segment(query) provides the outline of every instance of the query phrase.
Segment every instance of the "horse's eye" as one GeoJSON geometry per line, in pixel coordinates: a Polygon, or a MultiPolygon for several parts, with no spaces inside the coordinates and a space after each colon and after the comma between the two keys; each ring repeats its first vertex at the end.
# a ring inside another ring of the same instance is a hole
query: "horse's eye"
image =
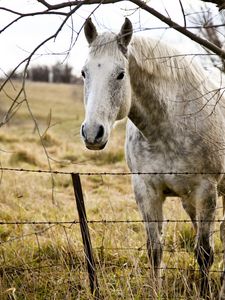
{"type": "Polygon", "coordinates": [[[124,77],[125,73],[123,72],[122,72],[117,76],[117,80],[122,80],[124,77]]]}
{"type": "Polygon", "coordinates": [[[81,74],[84,79],[85,77],[85,73],[82,69],[81,74]]]}

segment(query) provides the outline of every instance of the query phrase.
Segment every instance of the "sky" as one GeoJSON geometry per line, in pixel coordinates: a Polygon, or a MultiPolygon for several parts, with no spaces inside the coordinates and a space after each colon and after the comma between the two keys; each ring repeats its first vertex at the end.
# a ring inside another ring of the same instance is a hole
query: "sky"
{"type": "MultiPolygon", "coordinates": [[[[172,29],[165,29],[166,25],[154,17],[147,13],[139,10],[135,10],[136,7],[128,2],[120,2],[122,3],[103,5],[99,7],[95,5],[84,6],[79,9],[68,22],[55,40],[47,44],[38,50],[31,63],[34,65],[52,65],[57,62],[64,63],[69,63],[73,68],[75,74],[79,74],[87,56],[88,52],[88,45],[84,36],[83,31],[77,36],[82,24],[92,11],[96,9],[92,18],[99,32],[105,31],[109,30],[115,32],[119,31],[124,21],[124,17],[128,16],[133,24],[135,34],[148,35],[162,40],[186,53],[196,52],[200,51],[193,42],[183,36],[172,29]],[[68,52],[71,46],[73,46],[68,55],[68,52]],[[163,27],[163,29],[158,29],[158,27],[163,27]]],[[[33,49],[46,38],[55,32],[63,20],[63,16],[52,16],[48,15],[25,18],[17,22],[0,34],[0,72],[4,73],[12,69],[30,54],[33,49]]],[[[183,26],[183,15],[179,4],[179,0],[150,0],[149,4],[154,8],[183,26]]],[[[6,7],[21,12],[28,12],[41,11],[45,9],[42,5],[35,0],[0,0],[0,7],[6,7]]],[[[201,1],[196,0],[182,0],[185,10],[191,12],[199,10],[201,1]]],[[[0,30],[16,17],[15,15],[0,10],[0,30]]],[[[52,5],[63,1],[49,0],[52,5]]]]}

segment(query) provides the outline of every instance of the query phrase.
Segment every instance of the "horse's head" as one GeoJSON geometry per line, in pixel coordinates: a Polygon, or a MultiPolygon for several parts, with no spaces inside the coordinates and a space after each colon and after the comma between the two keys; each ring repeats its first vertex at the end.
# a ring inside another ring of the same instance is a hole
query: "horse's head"
{"type": "Polygon", "coordinates": [[[132,36],[132,23],[126,18],[119,34],[104,33],[99,36],[96,29],[90,18],[86,21],[84,29],[86,38],[90,46],[90,53],[85,65],[82,70],[82,75],[84,79],[84,92],[85,114],[85,120],[81,127],[81,134],[87,148],[94,150],[100,150],[104,148],[109,138],[110,132],[116,120],[122,119],[128,115],[131,103],[131,92],[127,54],[127,48],[132,36]]]}

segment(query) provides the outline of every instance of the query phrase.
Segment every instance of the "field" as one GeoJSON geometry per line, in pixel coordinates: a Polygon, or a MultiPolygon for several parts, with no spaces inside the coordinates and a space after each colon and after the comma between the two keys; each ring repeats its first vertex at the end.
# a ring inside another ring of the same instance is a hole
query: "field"
{"type": "MultiPolygon", "coordinates": [[[[51,299],[60,300],[81,299],[91,299],[79,224],[14,224],[17,222],[50,221],[72,221],[78,219],[70,175],[52,175],[40,173],[12,172],[5,171],[1,173],[0,200],[0,221],[13,222],[13,224],[0,224],[0,299],[30,299],[51,299]]],[[[27,82],[26,90],[29,106],[33,114],[32,118],[25,101],[16,114],[0,131],[1,167],[38,169],[83,172],[121,172],[128,171],[124,158],[125,121],[118,124],[115,128],[106,149],[100,152],[87,151],[79,138],[80,125],[83,119],[82,87],[72,85],[35,83],[27,82]],[[34,126],[36,121],[39,129],[34,126]]],[[[165,248],[163,259],[166,269],[163,273],[163,287],[160,293],[156,294],[154,285],[149,276],[149,266],[145,246],[145,232],[142,222],[112,223],[101,222],[90,224],[90,231],[97,267],[100,290],[102,299],[199,299],[198,292],[199,278],[198,267],[193,255],[194,235],[190,222],[168,222],[165,226],[164,244],[165,248]]],[[[130,176],[108,176],[93,175],[81,177],[87,211],[88,220],[141,220],[133,195],[130,176]]],[[[215,226],[215,261],[211,271],[212,290],[216,293],[219,287],[222,256],[222,247],[219,238],[219,224],[215,226]]],[[[176,220],[189,219],[182,209],[179,198],[168,198],[164,206],[165,219],[176,220]]],[[[0,111],[1,118],[9,107],[13,98],[20,86],[19,81],[7,86],[4,94],[0,95],[1,106],[0,111]]],[[[222,219],[221,201],[218,202],[217,218],[222,219]]]]}

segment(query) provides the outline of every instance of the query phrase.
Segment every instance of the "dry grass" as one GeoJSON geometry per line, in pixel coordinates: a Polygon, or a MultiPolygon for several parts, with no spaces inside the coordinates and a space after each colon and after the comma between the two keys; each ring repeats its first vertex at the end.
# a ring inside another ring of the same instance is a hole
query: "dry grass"
{"type": "MultiPolygon", "coordinates": [[[[199,277],[197,272],[193,272],[197,267],[193,254],[194,233],[189,223],[170,223],[166,224],[164,262],[168,269],[164,272],[163,288],[161,293],[156,294],[153,282],[150,278],[149,266],[145,248],[145,233],[142,223],[134,223],[116,224],[90,224],[90,231],[98,268],[101,296],[105,299],[199,299],[198,292],[199,277]]],[[[46,224],[30,225],[0,225],[0,299],[83,299],[91,299],[80,233],[78,225],[50,225],[46,224]]],[[[125,132],[124,123],[119,124],[114,131],[108,146],[103,152],[91,152],[85,149],[79,137],[79,128],[83,118],[82,94],[81,87],[38,83],[28,83],[26,88],[30,106],[40,127],[43,142],[50,158],[52,169],[81,172],[127,171],[123,151],[123,143],[125,132]]],[[[51,176],[47,174],[13,173],[3,172],[1,182],[0,205],[0,221],[65,221],[77,219],[77,215],[70,175],[55,175],[53,189],[51,176]],[[55,205],[52,202],[52,190],[54,194],[55,205]]],[[[82,181],[88,218],[92,220],[140,220],[134,198],[129,176],[82,176],[82,181]]],[[[26,167],[31,169],[48,168],[48,162],[39,136],[24,104],[13,119],[0,132],[1,166],[26,167]]],[[[170,198],[164,205],[165,219],[187,219],[178,198],[170,198]]],[[[216,255],[213,270],[221,269],[222,249],[219,237],[217,224],[215,232],[215,247],[216,255]]],[[[215,272],[212,276],[212,289],[217,292],[219,284],[219,273],[215,272]]],[[[10,104],[9,98],[1,96],[1,112],[6,111],[10,104]]],[[[9,85],[6,92],[12,96],[16,93],[9,85]]],[[[221,218],[222,211],[218,207],[218,218],[221,218]]],[[[15,83],[15,88],[18,88],[19,83],[15,83]]]]}

